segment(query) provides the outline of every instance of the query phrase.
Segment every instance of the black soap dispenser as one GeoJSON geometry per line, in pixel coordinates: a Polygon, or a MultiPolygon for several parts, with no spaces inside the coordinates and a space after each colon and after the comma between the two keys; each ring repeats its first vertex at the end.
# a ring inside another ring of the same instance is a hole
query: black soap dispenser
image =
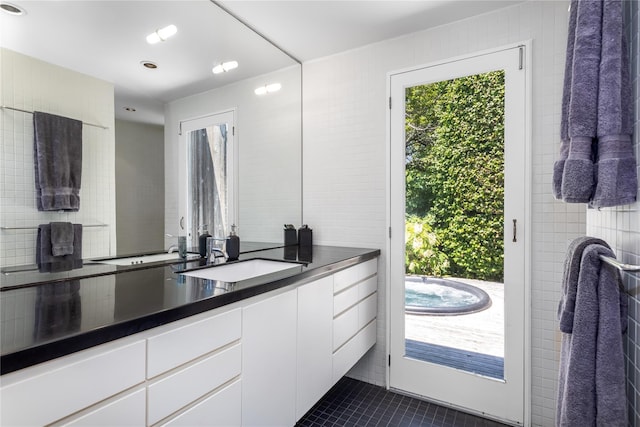
{"type": "Polygon", "coordinates": [[[228,257],[228,260],[237,260],[239,256],[240,248],[240,241],[239,237],[236,233],[236,226],[235,224],[231,226],[232,230],[226,240],[226,249],[228,257]]]}
{"type": "Polygon", "coordinates": [[[207,229],[207,225],[206,224],[202,226],[203,232],[204,233],[199,236],[198,243],[199,253],[201,258],[203,258],[207,256],[207,238],[212,236],[208,233],[207,229]]]}

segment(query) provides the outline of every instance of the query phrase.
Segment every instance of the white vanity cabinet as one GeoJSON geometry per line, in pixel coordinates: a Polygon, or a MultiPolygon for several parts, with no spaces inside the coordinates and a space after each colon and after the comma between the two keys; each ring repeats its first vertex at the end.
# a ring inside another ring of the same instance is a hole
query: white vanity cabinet
{"type": "Polygon", "coordinates": [[[243,307],[242,330],[243,353],[242,358],[242,425],[247,426],[291,426],[295,425],[296,379],[296,328],[297,306],[297,289],[294,289],[243,307]]]}
{"type": "Polygon", "coordinates": [[[276,290],[47,362],[4,375],[0,379],[0,425],[110,426],[119,425],[154,426],[293,426],[376,342],[377,284],[377,257],[313,281],[276,290]]]}
{"type": "MultiPolygon", "coordinates": [[[[128,389],[144,382],[145,362],[145,341],[140,339],[124,339],[108,343],[58,359],[4,375],[0,379],[0,402],[1,406],[0,425],[7,426],[24,426],[47,425],[100,402],[128,389]]],[[[113,420],[144,420],[144,406],[116,405],[103,412],[97,411],[108,404],[101,404],[94,408],[93,423],[99,425],[101,419],[105,422],[113,420]]]]}
{"type": "Polygon", "coordinates": [[[377,259],[373,259],[338,272],[334,275],[333,298],[333,371],[332,378],[334,383],[347,373],[350,368],[376,343],[377,285],[377,259]]]}
{"type": "Polygon", "coordinates": [[[220,393],[221,389],[233,382],[240,382],[242,346],[240,342],[241,334],[241,309],[237,308],[220,314],[210,315],[196,321],[185,319],[175,324],[161,327],[161,333],[156,333],[147,339],[147,425],[154,425],[160,422],[175,425],[186,422],[197,417],[210,418],[209,425],[226,425],[227,420],[234,419],[239,421],[241,415],[239,398],[227,404],[228,393],[220,393]],[[212,423],[216,419],[221,419],[221,424],[212,423]],[[217,413],[221,406],[225,414],[217,413]],[[187,410],[190,414],[181,416],[187,410]],[[206,400],[208,404],[199,404],[206,400]]]}

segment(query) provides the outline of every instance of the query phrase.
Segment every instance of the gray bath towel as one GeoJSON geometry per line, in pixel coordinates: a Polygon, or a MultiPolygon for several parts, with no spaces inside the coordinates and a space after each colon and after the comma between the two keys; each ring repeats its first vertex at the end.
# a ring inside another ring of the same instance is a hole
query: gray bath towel
{"type": "Polygon", "coordinates": [[[39,211],[79,211],[79,192],[81,184],[82,160],[82,121],[35,111],[33,115],[34,131],[34,144],[35,182],[37,197],[37,206],[39,211]]]}
{"type": "Polygon", "coordinates": [[[633,128],[632,119],[632,92],[629,75],[629,60],[623,18],[623,6],[621,0],[605,0],[603,4],[602,19],[602,54],[599,73],[597,167],[596,190],[590,205],[594,207],[607,207],[635,203],[637,192],[637,180],[636,163],[631,136],[633,128]]]}
{"type": "Polygon", "coordinates": [[[36,251],[36,262],[41,272],[54,272],[67,271],[75,268],[79,268],[83,266],[82,255],[82,225],[78,224],[73,224],[73,233],[74,237],[73,244],[73,255],[54,256],[52,251],[51,228],[51,224],[41,224],[38,228],[36,251]]]}
{"type": "Polygon", "coordinates": [[[597,134],[597,110],[600,56],[601,52],[601,24],[602,4],[600,0],[584,0],[578,2],[575,33],[574,49],[572,59],[572,73],[568,117],[568,134],[570,141],[568,156],[564,163],[561,191],[563,201],[573,203],[588,203],[595,187],[594,178],[594,160],[592,143],[597,134]]]}
{"type": "Polygon", "coordinates": [[[572,75],[573,59],[575,39],[575,31],[577,16],[578,0],[572,0],[570,6],[570,11],[567,42],[563,89],[561,120],[561,144],[559,157],[554,165],[553,174],[553,184],[552,189],[554,197],[560,201],[562,198],[562,182],[564,169],[564,165],[569,153],[570,141],[568,129],[569,103],[571,99],[572,75]]]}
{"type": "Polygon", "coordinates": [[[627,425],[624,362],[622,336],[626,329],[626,299],[620,292],[620,279],[618,270],[600,260],[599,255],[613,256],[613,252],[608,248],[599,244],[591,244],[584,248],[580,262],[579,274],[575,299],[575,310],[571,333],[562,333],[556,425],[564,427],[585,427],[594,426],[621,427],[627,425]]]}
{"type": "Polygon", "coordinates": [[[51,230],[51,235],[52,255],[55,256],[71,255],[74,251],[74,228],[72,223],[68,222],[50,222],[51,230]]]}
{"type": "Polygon", "coordinates": [[[609,248],[606,242],[600,239],[588,236],[584,236],[573,240],[569,246],[565,260],[562,287],[562,295],[558,309],[558,313],[559,329],[565,333],[571,333],[573,330],[573,323],[574,319],[577,290],[582,256],[585,248],[590,245],[595,244],[599,244],[604,247],[609,248]]]}

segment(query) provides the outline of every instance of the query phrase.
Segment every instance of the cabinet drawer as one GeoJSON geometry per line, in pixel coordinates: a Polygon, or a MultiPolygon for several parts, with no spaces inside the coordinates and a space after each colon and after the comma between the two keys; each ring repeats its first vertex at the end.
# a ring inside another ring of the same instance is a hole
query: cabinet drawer
{"type": "Polygon", "coordinates": [[[353,286],[335,295],[334,296],[334,304],[333,315],[336,316],[355,304],[359,301],[359,286],[353,286]]]}
{"type": "Polygon", "coordinates": [[[240,374],[241,368],[241,344],[237,344],[232,347],[211,356],[171,375],[153,384],[148,387],[148,424],[153,424],[175,412],[240,374]]]}
{"type": "Polygon", "coordinates": [[[145,345],[144,339],[126,344],[117,344],[109,343],[75,354],[67,359],[39,365],[16,372],[3,377],[4,384],[9,384],[0,388],[0,425],[45,425],[72,414],[144,381],[145,345]],[[11,378],[16,378],[15,382],[8,383],[11,378]]]}
{"type": "Polygon", "coordinates": [[[148,351],[147,378],[152,378],[159,374],[167,371],[239,339],[241,335],[241,308],[217,315],[159,334],[148,339],[147,345],[148,351]]]}
{"type": "Polygon", "coordinates": [[[373,259],[338,272],[334,276],[334,294],[372,275],[376,274],[377,270],[377,258],[373,259]]]}
{"type": "Polygon", "coordinates": [[[358,305],[358,329],[362,328],[375,318],[377,314],[377,293],[374,293],[362,301],[358,305]]]}
{"type": "Polygon", "coordinates": [[[358,300],[361,300],[367,297],[373,293],[377,291],[377,275],[372,277],[371,277],[366,280],[362,282],[358,286],[358,300]]]}
{"type": "Polygon", "coordinates": [[[376,320],[374,320],[363,329],[354,337],[350,340],[333,355],[333,382],[335,383],[351,369],[355,364],[376,342],[376,320]]]}
{"type": "Polygon", "coordinates": [[[341,346],[357,333],[358,329],[358,306],[354,306],[334,319],[333,326],[333,352],[341,346]]]}
{"type": "Polygon", "coordinates": [[[70,427],[90,426],[94,427],[131,426],[144,426],[146,419],[146,390],[142,389],[126,395],[117,400],[96,409],[83,416],[63,425],[70,427]]]}
{"type": "Polygon", "coordinates": [[[241,426],[241,381],[239,380],[225,387],[175,418],[163,425],[174,427],[182,426],[186,427],[207,426],[218,426],[222,427],[241,426]]]}

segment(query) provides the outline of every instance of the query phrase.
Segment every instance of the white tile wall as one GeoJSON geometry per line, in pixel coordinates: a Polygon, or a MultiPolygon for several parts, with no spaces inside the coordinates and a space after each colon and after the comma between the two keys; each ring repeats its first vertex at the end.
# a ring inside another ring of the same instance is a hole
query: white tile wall
{"type": "MultiPolygon", "coordinates": [[[[83,164],[80,197],[80,211],[72,213],[40,212],[36,210],[33,153],[33,127],[31,114],[2,109],[0,124],[0,227],[36,227],[40,224],[55,221],[67,221],[83,224],[109,224],[102,228],[85,228],[83,234],[83,258],[108,255],[115,250],[114,114],[113,86],[109,83],[29,57],[2,48],[0,52],[1,74],[1,104],[30,111],[39,110],[109,127],[105,129],[83,125],[83,164]]],[[[0,230],[0,266],[34,264],[35,258],[36,230],[0,230]]]]}
{"type": "MultiPolygon", "coordinates": [[[[640,264],[640,203],[636,201],[633,205],[597,210],[588,210],[587,215],[587,233],[593,236],[600,237],[609,243],[616,254],[618,260],[632,264],[640,264]]],[[[636,292],[629,299],[629,325],[625,345],[627,376],[627,390],[629,425],[635,427],[640,426],[640,298],[636,292]]],[[[625,2],[625,14],[629,44],[631,64],[631,76],[633,80],[633,91],[635,111],[634,134],[634,145],[636,160],[640,153],[640,80],[638,76],[640,69],[640,19],[638,1],[634,0],[625,2]]],[[[640,289],[640,276],[636,274],[623,274],[624,285],[629,289],[640,289]]],[[[638,171],[640,177],[640,165],[638,171]]]]}
{"type": "Polygon", "coordinates": [[[531,39],[533,50],[533,124],[531,168],[532,172],[531,292],[531,426],[549,426],[554,424],[559,342],[555,320],[564,252],[568,241],[584,233],[586,217],[583,206],[569,205],[554,200],[551,191],[552,166],[559,147],[559,126],[567,26],[568,1],[535,1],[522,4],[407,36],[382,42],[304,64],[304,136],[303,159],[304,221],[314,229],[314,241],[320,244],[379,248],[383,250],[379,266],[379,303],[378,344],[349,375],[376,384],[385,384],[386,342],[385,246],[387,242],[385,156],[387,72],[531,39]]]}

